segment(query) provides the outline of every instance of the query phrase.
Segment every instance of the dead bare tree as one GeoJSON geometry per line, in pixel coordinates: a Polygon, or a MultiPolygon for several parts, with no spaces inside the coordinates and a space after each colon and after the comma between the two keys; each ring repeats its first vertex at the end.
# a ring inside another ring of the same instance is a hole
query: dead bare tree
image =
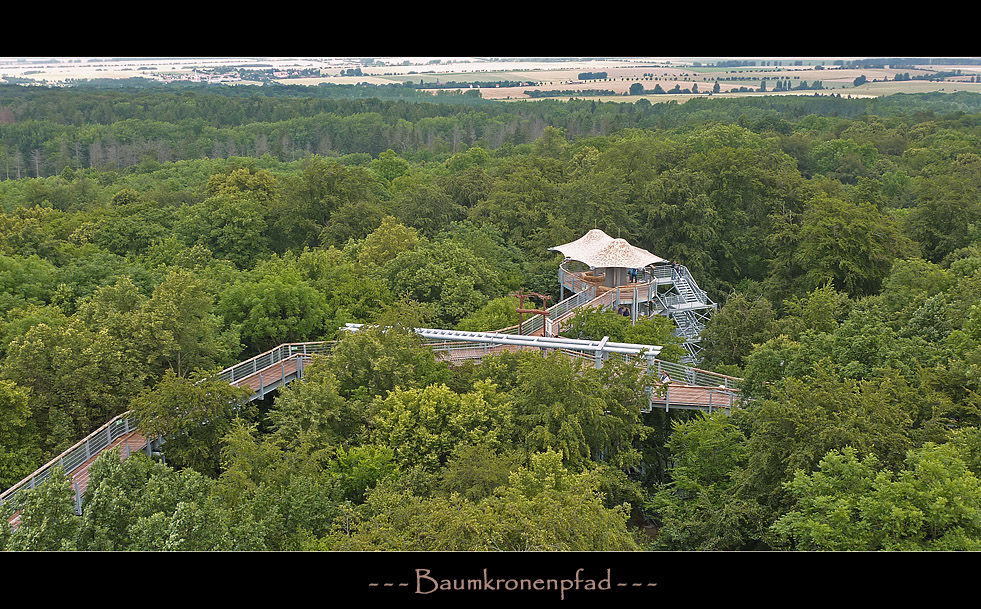
{"type": "Polygon", "coordinates": [[[35,177],[38,178],[40,177],[40,171],[41,151],[38,149],[32,149],[30,153],[31,162],[32,162],[35,168],[35,177]]]}

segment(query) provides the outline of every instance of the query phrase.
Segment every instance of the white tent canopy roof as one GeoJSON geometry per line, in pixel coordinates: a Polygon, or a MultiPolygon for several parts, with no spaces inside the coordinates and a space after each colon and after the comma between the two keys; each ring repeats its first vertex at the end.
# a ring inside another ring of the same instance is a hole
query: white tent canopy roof
{"type": "Polygon", "coordinates": [[[648,265],[667,261],[643,249],[630,245],[626,240],[618,238],[614,239],[601,230],[593,229],[575,241],[548,249],[561,252],[568,258],[582,262],[594,268],[603,267],[642,268],[648,265]]]}

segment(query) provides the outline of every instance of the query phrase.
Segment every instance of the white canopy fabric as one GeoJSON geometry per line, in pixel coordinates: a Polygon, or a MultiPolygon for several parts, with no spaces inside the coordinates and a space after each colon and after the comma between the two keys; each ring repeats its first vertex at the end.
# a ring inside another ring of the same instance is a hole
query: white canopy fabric
{"type": "Polygon", "coordinates": [[[593,229],[575,241],[550,248],[550,250],[561,252],[568,258],[582,262],[594,268],[603,267],[642,268],[648,265],[666,261],[644,249],[630,245],[626,240],[618,238],[614,239],[601,230],[593,229]]]}

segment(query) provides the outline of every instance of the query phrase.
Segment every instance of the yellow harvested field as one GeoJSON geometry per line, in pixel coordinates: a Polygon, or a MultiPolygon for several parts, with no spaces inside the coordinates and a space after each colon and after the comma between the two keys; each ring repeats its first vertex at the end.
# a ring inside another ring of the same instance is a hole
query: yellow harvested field
{"type": "MultiPolygon", "coordinates": [[[[858,97],[933,91],[981,91],[981,83],[969,82],[971,78],[981,77],[981,65],[934,65],[911,68],[843,69],[833,65],[833,59],[824,59],[824,69],[811,65],[792,65],[795,59],[748,59],[761,64],[749,66],[715,66],[721,60],[701,59],[702,66],[680,58],[537,59],[449,57],[392,57],[363,60],[359,58],[269,58],[265,57],[185,58],[0,58],[0,83],[6,77],[52,83],[73,79],[120,79],[138,77],[219,82],[231,84],[260,84],[260,80],[275,80],[284,84],[315,86],[322,83],[382,85],[405,82],[467,82],[526,81],[534,85],[517,87],[481,86],[482,97],[497,100],[529,99],[528,90],[568,92],[571,97],[578,91],[612,91],[612,95],[588,95],[591,99],[634,101],[642,96],[626,96],[632,84],[639,83],[649,92],[659,85],[666,93],[678,85],[683,91],[697,84],[700,96],[712,90],[718,80],[721,96],[740,88],[754,89],[733,95],[756,95],[762,81],[767,80],[767,94],[814,95],[814,90],[774,92],[776,80],[793,87],[821,80],[823,91],[858,97]],[[924,75],[960,70],[963,76],[943,81],[914,80],[895,82],[896,74],[924,75]],[[583,72],[606,73],[607,79],[578,81],[583,72]],[[271,72],[256,81],[253,74],[238,75],[236,69],[271,72]],[[868,83],[855,88],[852,83],[862,75],[868,83]],[[271,71],[295,71],[289,78],[271,71]],[[340,75],[356,69],[362,73],[358,76],[340,75]]],[[[692,95],[678,94],[644,94],[650,101],[685,100],[692,95]]]]}

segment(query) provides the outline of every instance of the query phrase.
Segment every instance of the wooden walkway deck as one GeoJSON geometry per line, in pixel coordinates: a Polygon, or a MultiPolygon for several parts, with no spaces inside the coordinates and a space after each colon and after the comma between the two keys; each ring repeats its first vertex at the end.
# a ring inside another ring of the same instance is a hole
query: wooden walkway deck
{"type": "Polygon", "coordinates": [[[668,410],[672,408],[681,409],[694,409],[712,412],[719,410],[729,411],[741,401],[740,393],[738,389],[720,387],[718,388],[670,383],[662,386],[664,391],[655,393],[652,397],[651,402],[652,408],[656,407],[668,410]]]}
{"type": "Polygon", "coordinates": [[[307,354],[297,354],[272,364],[261,370],[233,382],[234,387],[247,387],[253,391],[253,399],[262,397],[266,394],[288,383],[301,377],[303,366],[308,363],[311,355],[307,354]]]}
{"type": "MultiPolygon", "coordinates": [[[[75,489],[77,502],[85,494],[90,478],[90,467],[102,454],[109,450],[120,448],[120,459],[125,459],[133,453],[145,450],[147,442],[142,432],[138,430],[134,430],[114,440],[107,446],[71,471],[66,473],[71,485],[75,489]]],[[[14,529],[20,524],[20,512],[16,512],[7,520],[14,529]]]]}

